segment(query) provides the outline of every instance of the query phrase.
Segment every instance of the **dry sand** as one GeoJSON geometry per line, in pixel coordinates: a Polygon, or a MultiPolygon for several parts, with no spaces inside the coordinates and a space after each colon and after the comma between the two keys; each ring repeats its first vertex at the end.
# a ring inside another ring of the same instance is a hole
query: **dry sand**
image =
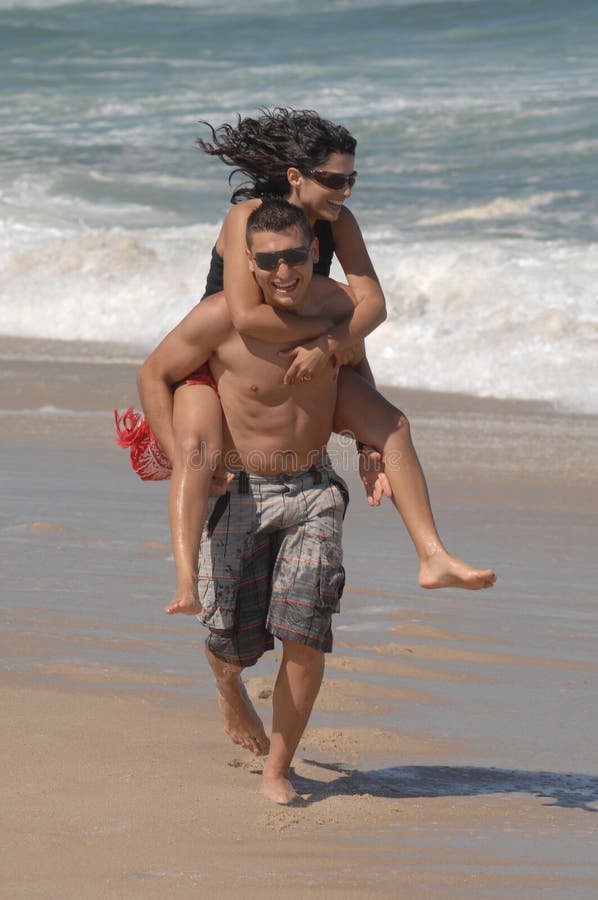
{"type": "MultiPolygon", "coordinates": [[[[367,510],[353,472],[345,472],[354,490],[346,525],[347,589],[321,696],[297,756],[294,779],[303,801],[293,808],[277,808],[255,793],[261,767],[248,753],[230,745],[222,733],[196,621],[161,615],[172,584],[163,485],[141,485],[111,441],[109,408],[135,402],[133,368],[114,357],[112,364],[86,362],[94,347],[1,341],[2,562],[3,751],[0,896],[8,898],[123,898],[335,897],[426,898],[598,898],[596,656],[597,418],[557,414],[544,406],[390,391],[409,415],[429,480],[440,529],[454,551],[499,572],[499,585],[486,593],[424,592],[417,588],[414,555],[392,509],[367,510]]],[[[277,654],[248,673],[248,689],[266,722],[277,654]]],[[[343,446],[334,450],[351,465],[343,446]]]]}

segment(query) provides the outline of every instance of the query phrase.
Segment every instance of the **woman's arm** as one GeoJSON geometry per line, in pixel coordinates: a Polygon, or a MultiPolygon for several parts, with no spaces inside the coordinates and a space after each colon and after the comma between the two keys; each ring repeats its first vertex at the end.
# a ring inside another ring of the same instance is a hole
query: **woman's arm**
{"type": "Polygon", "coordinates": [[[379,281],[370,258],[359,226],[355,218],[348,208],[343,207],[336,223],[332,225],[336,255],[355,297],[356,307],[350,319],[336,326],[329,332],[328,339],[331,353],[340,350],[365,337],[386,319],[386,303],[379,281]]]}
{"type": "Polygon", "coordinates": [[[246,253],[246,225],[248,217],[260,202],[251,200],[236,205],[227,214],[221,234],[224,260],[224,292],[234,326],[241,333],[271,343],[281,343],[314,339],[332,328],[332,321],[319,317],[301,317],[275,310],[263,302],[262,294],[249,269],[246,253]]]}
{"type": "Polygon", "coordinates": [[[285,376],[286,383],[292,383],[307,372],[313,376],[327,363],[331,355],[339,355],[356,342],[363,339],[386,319],[385,299],[358,225],[353,215],[347,208],[343,207],[336,223],[332,225],[336,254],[357,302],[352,316],[316,339],[304,343],[290,354],[294,358],[285,376]]]}

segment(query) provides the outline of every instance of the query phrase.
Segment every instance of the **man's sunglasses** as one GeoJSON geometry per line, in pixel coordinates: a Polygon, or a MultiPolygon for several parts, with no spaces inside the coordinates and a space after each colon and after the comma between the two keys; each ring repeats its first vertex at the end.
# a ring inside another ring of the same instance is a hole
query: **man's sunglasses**
{"type": "Polygon", "coordinates": [[[358,172],[355,171],[348,175],[319,169],[307,170],[306,174],[324,187],[334,190],[340,190],[346,187],[352,188],[355,183],[358,172]]]}
{"type": "Polygon", "coordinates": [[[281,261],[291,267],[303,264],[309,259],[310,248],[305,246],[300,246],[279,251],[271,252],[257,252],[253,254],[253,258],[258,268],[265,271],[272,271],[276,269],[281,261]]]}

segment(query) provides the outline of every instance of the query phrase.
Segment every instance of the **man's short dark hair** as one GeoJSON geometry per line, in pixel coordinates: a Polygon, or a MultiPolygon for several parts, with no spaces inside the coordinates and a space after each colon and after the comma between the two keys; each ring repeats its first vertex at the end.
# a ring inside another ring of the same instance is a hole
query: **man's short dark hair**
{"type": "Polygon", "coordinates": [[[305,238],[306,245],[310,245],[314,237],[313,230],[304,212],[297,206],[279,198],[264,199],[261,204],[248,217],[246,229],[246,236],[247,246],[251,245],[253,235],[258,232],[280,233],[296,226],[301,230],[305,238]]]}

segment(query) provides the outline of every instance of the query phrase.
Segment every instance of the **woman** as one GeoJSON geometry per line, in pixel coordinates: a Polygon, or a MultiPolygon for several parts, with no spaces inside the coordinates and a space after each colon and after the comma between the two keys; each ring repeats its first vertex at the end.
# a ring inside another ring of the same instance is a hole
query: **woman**
{"type": "MultiPolygon", "coordinates": [[[[386,316],[384,297],[356,219],[344,205],[355,182],[354,157],[356,141],[345,128],[326,121],[312,111],[277,108],[256,118],[238,118],[236,126],[226,124],[212,130],[212,142],[198,140],[201,150],[219,158],[249,179],[232,194],[233,207],[226,217],[214,248],[204,297],[223,289],[234,325],[241,334],[272,343],[298,345],[284,354],[291,360],[283,383],[312,379],[333,357],[339,366],[350,347],[370,333],[386,316]],[[333,252],[337,257],[358,303],[350,320],[334,327],[330,321],[281,313],[266,305],[247,265],[245,234],[246,220],[264,196],[282,196],[305,211],[319,241],[319,262],[313,267],[316,273],[328,276],[333,252]]],[[[357,370],[342,365],[339,381],[335,431],[351,433],[368,447],[360,456],[360,468],[371,505],[378,505],[383,491],[389,495],[402,516],[420,560],[419,585],[428,588],[451,586],[475,589],[491,586],[496,576],[489,570],[478,570],[447,554],[435,527],[424,476],[412,443],[407,418],[376,391],[366,360],[357,370]],[[387,470],[379,477],[370,473],[380,451],[387,470]]],[[[177,386],[174,398],[172,440],[164,448],[173,461],[169,508],[177,581],[176,593],[166,612],[197,613],[196,574],[183,559],[181,535],[191,529],[199,543],[206,514],[209,488],[222,441],[221,406],[207,365],[177,386]]]]}

